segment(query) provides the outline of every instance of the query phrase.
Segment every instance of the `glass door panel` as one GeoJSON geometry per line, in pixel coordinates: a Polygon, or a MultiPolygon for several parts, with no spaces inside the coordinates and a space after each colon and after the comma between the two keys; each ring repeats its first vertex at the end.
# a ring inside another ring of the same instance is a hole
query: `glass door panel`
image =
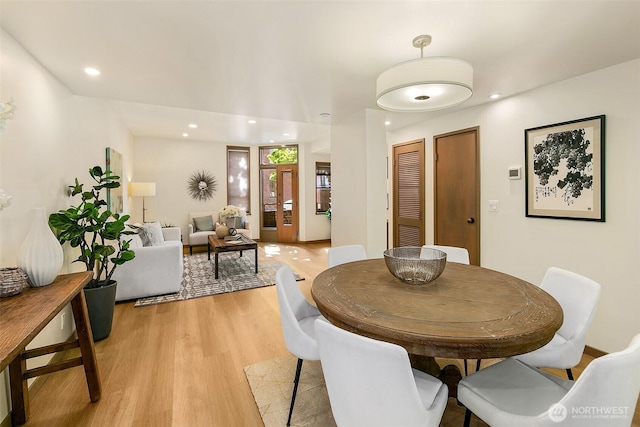
{"type": "Polygon", "coordinates": [[[277,205],[277,173],[275,168],[273,169],[262,169],[261,172],[262,194],[262,228],[275,228],[277,225],[276,221],[277,205]]]}
{"type": "Polygon", "coordinates": [[[276,217],[278,240],[280,242],[298,242],[298,188],[297,165],[282,165],[277,167],[278,186],[277,199],[278,211],[276,217]]]}

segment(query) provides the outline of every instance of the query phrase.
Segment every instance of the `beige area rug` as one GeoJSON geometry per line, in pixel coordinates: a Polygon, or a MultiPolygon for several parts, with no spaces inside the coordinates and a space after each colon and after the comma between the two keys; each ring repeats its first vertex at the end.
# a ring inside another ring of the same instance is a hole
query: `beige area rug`
{"type": "MultiPolygon", "coordinates": [[[[245,367],[244,370],[265,427],[281,427],[286,425],[292,391],[297,359],[294,356],[269,360],[245,367]]],[[[304,361],[297,395],[290,426],[305,426],[332,427],[336,426],[332,413],[320,361],[304,361]]],[[[459,427],[463,425],[465,409],[458,405],[456,399],[450,398],[441,423],[441,427],[459,427]]],[[[463,361],[459,360],[437,358],[438,365],[443,366],[454,364],[463,371],[463,361]]],[[[474,416],[471,423],[471,427],[486,427],[486,424],[474,416]]],[[[483,361],[483,368],[497,361],[483,361]]],[[[469,369],[475,369],[475,361],[469,361],[469,369]]]]}
{"type": "MultiPolygon", "coordinates": [[[[286,425],[290,404],[297,361],[294,356],[269,360],[245,367],[244,370],[265,427],[281,427],[286,425]]],[[[291,422],[291,426],[336,426],[331,410],[320,361],[305,361],[303,363],[297,395],[291,422]]]]}

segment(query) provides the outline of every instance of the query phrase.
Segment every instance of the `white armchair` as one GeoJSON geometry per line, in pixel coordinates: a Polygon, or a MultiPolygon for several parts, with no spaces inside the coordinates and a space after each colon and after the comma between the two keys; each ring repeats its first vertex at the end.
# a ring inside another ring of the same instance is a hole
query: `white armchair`
{"type": "Polygon", "coordinates": [[[303,360],[319,360],[320,356],[315,336],[314,321],[323,318],[316,307],[311,305],[305,298],[297,285],[293,272],[288,265],[283,265],[276,273],[276,289],[285,344],[288,350],[298,358],[290,407],[286,427],[290,425],[302,367],[303,360]]]}
{"type": "Polygon", "coordinates": [[[600,284],[588,278],[572,272],[555,267],[549,267],[539,286],[557,300],[563,309],[564,319],[561,328],[557,331],[552,340],[543,347],[526,354],[515,356],[515,358],[531,366],[547,368],[566,369],[569,380],[573,380],[572,368],[580,362],[585,348],[587,333],[595,315],[601,290],[600,284]]]}
{"type": "MultiPolygon", "coordinates": [[[[188,239],[190,254],[193,254],[192,250],[194,246],[207,245],[208,236],[214,234],[215,234],[215,224],[220,222],[219,213],[210,211],[205,211],[201,212],[190,212],[188,215],[188,239]],[[204,218],[206,217],[211,217],[211,221],[212,227],[204,227],[204,229],[197,229],[195,218],[204,218]]],[[[236,227],[237,232],[245,235],[250,238],[252,238],[250,227],[250,225],[246,220],[245,215],[240,220],[242,227],[236,227]]]]}
{"type": "MultiPolygon", "coordinates": [[[[640,333],[632,339],[627,349],[602,356],[590,362],[576,381],[566,380],[528,365],[514,358],[510,358],[468,376],[460,381],[458,387],[458,400],[475,414],[492,427],[554,427],[558,426],[569,427],[588,426],[627,427],[631,425],[640,387],[640,333]]],[[[470,412],[466,413],[464,425],[469,426],[470,412]]]]}
{"type": "Polygon", "coordinates": [[[325,321],[316,320],[314,324],[317,343],[332,411],[338,426],[417,426],[426,427],[439,425],[448,400],[448,387],[438,379],[418,370],[411,368],[409,356],[405,349],[395,344],[376,340],[349,332],[325,321]]]}
{"type": "Polygon", "coordinates": [[[179,227],[162,228],[164,242],[157,246],[143,246],[142,241],[138,235],[126,236],[131,239],[130,245],[136,254],[134,259],[117,267],[112,277],[113,280],[117,280],[116,301],[129,300],[143,297],[179,292],[183,275],[183,249],[179,227]]]}

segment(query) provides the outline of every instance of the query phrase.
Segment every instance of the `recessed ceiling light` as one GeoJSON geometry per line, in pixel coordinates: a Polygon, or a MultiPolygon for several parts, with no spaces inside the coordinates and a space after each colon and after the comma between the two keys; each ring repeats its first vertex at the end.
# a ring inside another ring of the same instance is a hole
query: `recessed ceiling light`
{"type": "Polygon", "coordinates": [[[275,143],[275,140],[271,139],[270,141],[269,139],[269,143],[275,143]]]}
{"type": "Polygon", "coordinates": [[[283,136],[287,137],[291,135],[288,133],[283,133],[283,136]]]}
{"type": "Polygon", "coordinates": [[[188,137],[189,135],[189,134],[185,132],[185,133],[182,134],[183,137],[188,137]]]}
{"type": "Polygon", "coordinates": [[[101,73],[98,69],[90,67],[86,67],[84,70],[85,73],[90,76],[99,76],[101,73]]]}
{"type": "Polygon", "coordinates": [[[494,93],[490,95],[489,94],[489,98],[493,99],[497,99],[501,97],[501,94],[499,93],[494,93]]]}
{"type": "Polygon", "coordinates": [[[187,126],[190,128],[197,128],[198,126],[198,125],[194,123],[191,123],[187,126]]]}
{"type": "Polygon", "coordinates": [[[385,126],[388,126],[392,123],[390,121],[386,121],[384,122],[385,126]]]}
{"type": "Polygon", "coordinates": [[[256,120],[250,119],[252,120],[248,120],[248,123],[251,124],[256,124],[256,120]]]}

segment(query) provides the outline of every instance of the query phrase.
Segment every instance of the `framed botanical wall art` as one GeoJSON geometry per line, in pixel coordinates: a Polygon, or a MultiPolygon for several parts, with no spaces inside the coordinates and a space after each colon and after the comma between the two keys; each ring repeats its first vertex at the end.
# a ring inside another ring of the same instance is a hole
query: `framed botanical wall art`
{"type": "Polygon", "coordinates": [[[526,217],[542,217],[598,221],[605,222],[604,150],[605,138],[605,115],[533,128],[525,130],[526,210],[526,217]]]}
{"type": "Polygon", "coordinates": [[[123,210],[123,183],[122,179],[123,169],[123,165],[122,154],[112,148],[108,147],[106,149],[106,169],[112,171],[111,175],[120,177],[118,181],[121,185],[117,188],[113,189],[107,189],[107,202],[110,210],[114,213],[122,214],[123,210]]]}

